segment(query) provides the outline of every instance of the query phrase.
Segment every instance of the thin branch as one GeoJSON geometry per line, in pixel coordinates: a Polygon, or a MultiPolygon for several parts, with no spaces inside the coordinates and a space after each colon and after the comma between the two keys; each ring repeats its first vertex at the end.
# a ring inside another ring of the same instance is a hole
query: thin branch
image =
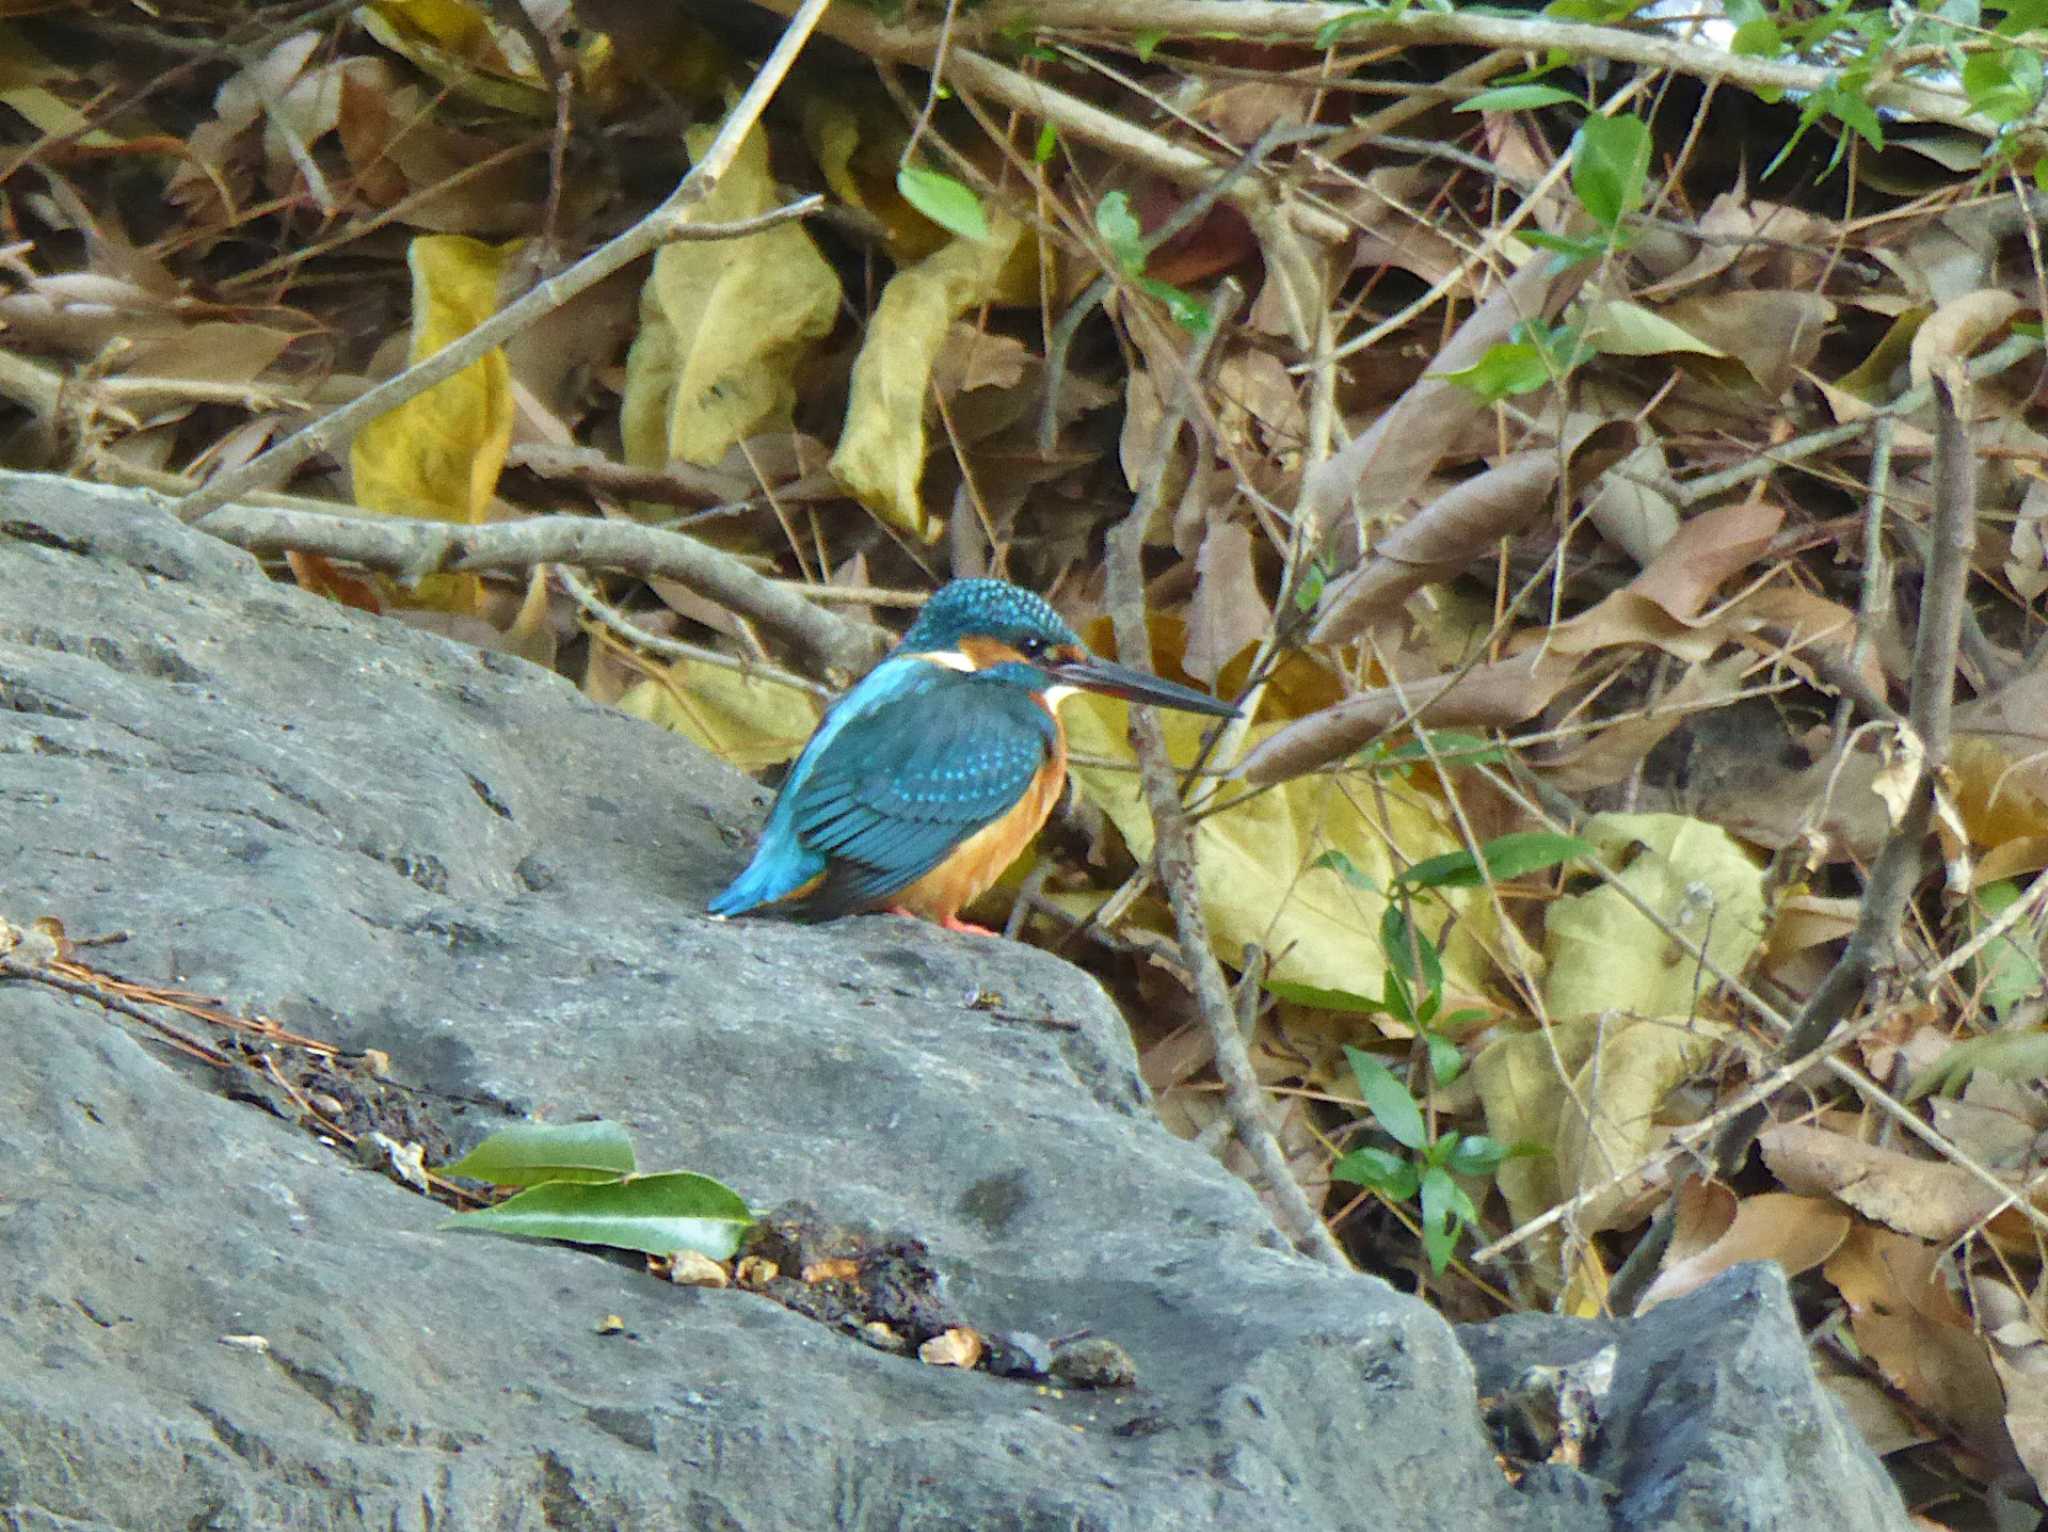
{"type": "MultiPolygon", "coordinates": [[[[1770,475],[1780,468],[1817,455],[1871,430],[1874,420],[1911,414],[1927,406],[1934,398],[1930,384],[1924,382],[1909,388],[1888,404],[1873,410],[1870,416],[1852,420],[1745,454],[1743,461],[1723,471],[1702,476],[1663,489],[1683,510],[1770,475]]],[[[2017,333],[1968,361],[1964,372],[1971,383],[1981,382],[2003,373],[2041,351],[2043,342],[2037,337],[2017,333]]]]}
{"type": "MultiPolygon", "coordinates": [[[[1177,184],[1199,192],[1229,166],[1230,158],[1199,153],[1084,99],[960,45],[955,40],[946,54],[947,84],[957,91],[975,93],[1054,126],[1067,139],[1092,145],[1177,184]]],[[[857,5],[836,8],[820,30],[869,56],[928,68],[940,37],[938,28],[913,29],[888,25],[857,5]]],[[[1287,221],[1310,238],[1336,242],[1349,232],[1344,221],[1295,197],[1282,209],[1263,182],[1252,178],[1234,185],[1226,200],[1239,209],[1262,237],[1276,219],[1287,221]]],[[[790,14],[796,0],[754,0],[758,6],[778,14],[790,14]]],[[[978,10],[971,26],[963,19],[955,30],[988,32],[978,10]]]]}
{"type": "Polygon", "coordinates": [[[175,508],[180,520],[196,524],[247,490],[275,486],[302,464],[344,443],[365,425],[456,373],[590,288],[672,239],[733,239],[807,214],[824,205],[822,196],[811,196],[739,224],[691,225],[690,212],[722,178],[826,10],[830,0],[804,0],[767,60],[728,115],[711,145],[663,203],[639,222],[556,277],[541,281],[520,298],[453,343],[376,387],[237,469],[218,476],[175,508]]]}
{"type": "Polygon", "coordinates": [[[832,691],[810,679],[777,667],[654,633],[605,600],[585,579],[565,565],[554,569],[555,577],[585,614],[587,625],[620,650],[637,648],[666,659],[687,661],[712,666],[802,691],[823,701],[831,701],[832,691]]]}
{"type": "MultiPolygon", "coordinates": [[[[1899,935],[1910,899],[1922,876],[1941,769],[1948,758],[1961,621],[1977,519],[1975,462],[1953,390],[1962,386],[1963,367],[1956,365],[1953,380],[1936,375],[1927,384],[1937,405],[1936,490],[1929,562],[1915,644],[1910,707],[1911,742],[1922,752],[1921,767],[1905,809],[1871,869],[1857,923],[1841,956],[1807,1000],[1778,1045],[1779,1058],[1797,1058],[1817,1051],[1896,966],[1899,935]]],[[[1609,1287],[1609,1298],[1617,1314],[1630,1313],[1669,1245],[1675,1221],[1675,1190],[1609,1287]]],[[[1710,1173],[1724,1181],[1738,1171],[1770,1114],[1761,1101],[1730,1118],[1715,1137],[1710,1155],[1710,1173]]],[[[1893,1114],[1916,1135],[1925,1127],[1909,1110],[1893,1114]]],[[[1831,1066],[1842,1067],[1829,1050],[1831,1066]]]]}
{"type": "MultiPolygon", "coordinates": [[[[1263,1113],[1264,1092],[1251,1063],[1230,991],[1212,946],[1196,880],[1193,837],[1157,719],[1148,709],[1132,710],[1131,732],[1155,827],[1154,861],[1174,915],[1182,960],[1212,1046],[1231,1123],[1260,1174],[1279,1224],[1298,1249],[1340,1270],[1351,1270],[1349,1262],[1295,1179],[1263,1113]]],[[[1152,650],[1146,622],[1142,560],[1146,529],[1158,508],[1161,475],[1154,475],[1107,543],[1108,600],[1121,661],[1147,667],[1152,650]]],[[[1162,453],[1170,451],[1184,421],[1210,346],[1231,319],[1242,295],[1234,283],[1225,283],[1213,306],[1211,327],[1193,344],[1185,371],[1173,391],[1159,434],[1162,453]]]]}
{"type": "MultiPolygon", "coordinates": [[[[1343,21],[1337,44],[1348,49],[1455,44],[1543,57],[1556,49],[1577,59],[1603,59],[1710,81],[1723,81],[1759,95],[1780,92],[1814,93],[1827,87],[1839,71],[1826,66],[1742,56],[1716,45],[1685,42],[1659,31],[1410,8],[1397,14],[1363,12],[1356,4],[1258,0],[1018,0],[978,10],[956,30],[985,39],[1045,33],[1133,38],[1140,34],[1195,38],[1223,34],[1251,43],[1314,43],[1326,26],[1343,21]]],[[[1868,104],[1909,117],[1961,128],[1988,139],[1998,136],[1999,126],[1970,108],[1960,88],[1943,88],[1910,80],[1878,78],[1867,89],[1868,104]]],[[[897,46],[909,47],[932,29],[895,29],[897,46]]]]}

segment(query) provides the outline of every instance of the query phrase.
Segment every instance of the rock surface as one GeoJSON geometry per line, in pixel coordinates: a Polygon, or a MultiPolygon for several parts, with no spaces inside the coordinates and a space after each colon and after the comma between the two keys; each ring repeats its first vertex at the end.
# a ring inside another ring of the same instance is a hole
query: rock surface
{"type": "MultiPolygon", "coordinates": [[[[466,1144],[513,1112],[625,1122],[647,1167],[709,1172],[763,1206],[793,1198],[925,1239],[959,1307],[987,1327],[1114,1338],[1136,1361],[1135,1389],[1073,1392],[901,1360],[747,1293],[674,1288],[591,1252],[437,1232],[443,1210],[222,1090],[221,1078],[94,1003],[15,978],[0,989],[0,1522],[14,1529],[881,1529],[1476,1529],[1901,1527],[1891,1485],[1813,1383],[1776,1276],[1738,1274],[1695,1300],[1725,1320],[1613,1327],[1637,1403],[1578,1475],[1543,1472],[1512,1488],[1493,1458],[1460,1340],[1433,1312],[1371,1278],[1334,1275],[1284,1249],[1249,1190],[1154,1124],[1121,1023],[1091,979],[1040,952],[880,916],[811,927],[707,919],[702,903],[740,863],[765,795],[682,742],[587,702],[549,675],[272,585],[247,557],[180,526],[140,496],[22,475],[0,479],[0,916],[58,916],[100,970],[213,995],[349,1049],[380,1048],[466,1144]]],[[[1513,1333],[1533,1356],[1583,1332],[1533,1319],[1513,1333]]],[[[1474,1342],[1500,1368],[1519,1354],[1491,1333],[1474,1342]]]]}

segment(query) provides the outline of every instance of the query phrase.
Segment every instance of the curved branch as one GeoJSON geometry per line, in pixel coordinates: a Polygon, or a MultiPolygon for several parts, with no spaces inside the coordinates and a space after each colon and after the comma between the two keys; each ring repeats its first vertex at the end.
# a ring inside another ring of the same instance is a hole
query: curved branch
{"type": "Polygon", "coordinates": [[[830,612],[780,582],[759,574],[736,558],[680,533],[628,523],[561,514],[479,526],[391,517],[345,516],[263,508],[238,503],[219,508],[206,517],[205,532],[262,557],[294,551],[315,553],[410,579],[430,574],[525,570],[542,563],[559,563],[672,580],[758,624],[823,669],[856,674],[878,661],[890,640],[880,628],[830,612]]]}

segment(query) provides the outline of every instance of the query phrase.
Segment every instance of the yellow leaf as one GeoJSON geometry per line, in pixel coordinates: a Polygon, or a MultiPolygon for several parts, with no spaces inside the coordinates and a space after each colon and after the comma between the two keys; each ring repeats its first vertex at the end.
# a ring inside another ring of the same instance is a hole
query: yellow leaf
{"type": "Polygon", "coordinates": [[[512,27],[500,24],[481,7],[459,0],[378,0],[354,13],[375,40],[461,94],[492,107],[533,118],[550,117],[554,105],[527,42],[512,27]]]}
{"type": "MultiPolygon", "coordinates": [[[[1472,1076],[1485,1110],[1488,1134],[1505,1142],[1533,1142],[1552,1147],[1552,1155],[1510,1160],[1500,1166],[1496,1180],[1516,1223],[1526,1222],[1566,1199],[1601,1186],[1659,1149],[1668,1131],[1655,1114],[1671,1091],[1709,1058],[1725,1029],[1718,1022],[1635,1018],[1611,1014],[1556,1022],[1545,1031],[1508,1036],[1489,1045],[1474,1062],[1472,1076]]],[[[1632,1179],[1591,1200],[1573,1222],[1583,1232],[1597,1231],[1620,1223],[1644,1185],[1632,1179]]]]}
{"type": "Polygon", "coordinates": [[[846,424],[830,467],[849,492],[887,521],[922,539],[935,537],[943,525],[926,517],[918,490],[926,455],[925,402],[934,362],[951,323],[961,312],[995,298],[1000,275],[1023,230],[1016,220],[992,211],[986,240],[956,238],[915,265],[899,271],[886,286],[853,369],[846,424]]]}
{"type": "MultiPolygon", "coordinates": [[[[638,467],[661,467],[674,460],[714,466],[733,444],[787,417],[795,402],[794,367],[808,345],[828,334],[836,320],[841,296],[839,282],[802,227],[788,223],[738,239],[676,242],[659,251],[641,298],[641,326],[629,354],[621,429],[628,460],[638,467]]],[[[694,223],[735,223],[763,213],[783,200],[771,175],[764,136],[757,130],[748,136],[727,173],[687,217],[694,223]]],[[[705,125],[687,135],[690,153],[700,157],[716,135],[716,125],[705,125]]]]}
{"type": "MultiPolygon", "coordinates": [[[[1717,826],[1675,815],[1594,815],[1580,833],[1619,874],[1622,884],[1729,973],[1739,974],[1761,941],[1764,927],[1763,873],[1748,852],[1717,826]]],[[[1557,1020],[1615,1009],[1646,1017],[1685,1018],[1696,1010],[1696,997],[1713,983],[1696,958],[1668,938],[1617,889],[1605,886],[1552,903],[1545,922],[1549,971],[1544,990],[1547,1012],[1557,1020]]]]}
{"type": "MultiPolygon", "coordinates": [[[[1195,830],[1197,881],[1213,937],[1226,960],[1239,960],[1245,944],[1256,943],[1272,957],[1272,980],[1358,994],[1378,994],[1385,965],[1378,934],[1393,868],[1390,843],[1415,861],[1459,848],[1460,843],[1439,801],[1390,777],[1379,789],[1314,775],[1256,794],[1233,782],[1223,790],[1221,811],[1207,814],[1195,830]],[[1335,867],[1311,867],[1326,852],[1337,852],[1372,885],[1360,886],[1335,867]]],[[[1461,914],[1443,956],[1448,1008],[1479,993],[1487,965],[1482,945],[1495,931],[1490,905],[1477,890],[1447,896],[1461,914]]],[[[1140,859],[1150,855],[1154,829],[1136,771],[1075,766],[1077,789],[1105,813],[1140,859]]],[[[1086,694],[1068,699],[1061,712],[1074,751],[1132,763],[1124,702],[1086,694]]],[[[1161,712],[1171,755],[1178,765],[1192,762],[1206,722],[1188,714],[1161,712]]],[[[1443,927],[1444,906],[1428,898],[1416,903],[1417,922],[1432,936],[1443,927]]]]}
{"type": "Polygon", "coordinates": [[[623,711],[688,738],[741,770],[752,771],[794,758],[816,725],[819,715],[812,698],[802,690],[726,668],[685,659],[674,662],[664,673],[629,688],[616,704],[623,711]]]}
{"type": "MultiPolygon", "coordinates": [[[[1518,1223],[1636,1166],[1661,1145],[1669,1129],[1656,1116],[1670,1092],[1710,1058],[1726,1028],[1698,1014],[1698,997],[1712,981],[1696,959],[1664,934],[1615,887],[1554,900],[1546,918],[1546,1008],[1553,1021],[1547,1030],[1502,1038],[1482,1052],[1472,1069],[1491,1135],[1507,1142],[1532,1141],[1553,1146],[1553,1157],[1506,1161],[1497,1182],[1518,1223]]],[[[1604,814],[1591,817],[1581,832],[1627,889],[1729,973],[1740,973],[1763,940],[1763,874],[1748,853],[1720,828],[1681,816],[1604,814]]],[[[1644,1186],[1631,1179],[1589,1202],[1576,1222],[1582,1230],[1598,1230],[1622,1222],[1644,1186]]]]}
{"type": "MultiPolygon", "coordinates": [[[[508,365],[502,351],[494,349],[470,366],[366,426],[353,442],[351,457],[356,503],[377,512],[475,524],[484,521],[509,445],[513,416],[508,365]]],[[[412,277],[413,331],[409,358],[416,363],[467,333],[496,310],[503,270],[521,242],[492,246],[461,236],[433,235],[415,238],[407,254],[412,277]]],[[[436,576],[422,582],[414,601],[445,610],[475,612],[479,586],[474,576],[436,576]]]]}

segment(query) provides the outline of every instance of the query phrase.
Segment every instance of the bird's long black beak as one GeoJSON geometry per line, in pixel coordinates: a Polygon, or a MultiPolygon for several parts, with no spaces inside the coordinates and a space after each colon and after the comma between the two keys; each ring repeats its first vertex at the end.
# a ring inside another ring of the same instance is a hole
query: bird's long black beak
{"type": "Polygon", "coordinates": [[[1229,703],[1194,689],[1092,656],[1064,661],[1047,668],[1054,682],[1135,702],[1222,717],[1235,717],[1239,711],[1229,703]]]}

